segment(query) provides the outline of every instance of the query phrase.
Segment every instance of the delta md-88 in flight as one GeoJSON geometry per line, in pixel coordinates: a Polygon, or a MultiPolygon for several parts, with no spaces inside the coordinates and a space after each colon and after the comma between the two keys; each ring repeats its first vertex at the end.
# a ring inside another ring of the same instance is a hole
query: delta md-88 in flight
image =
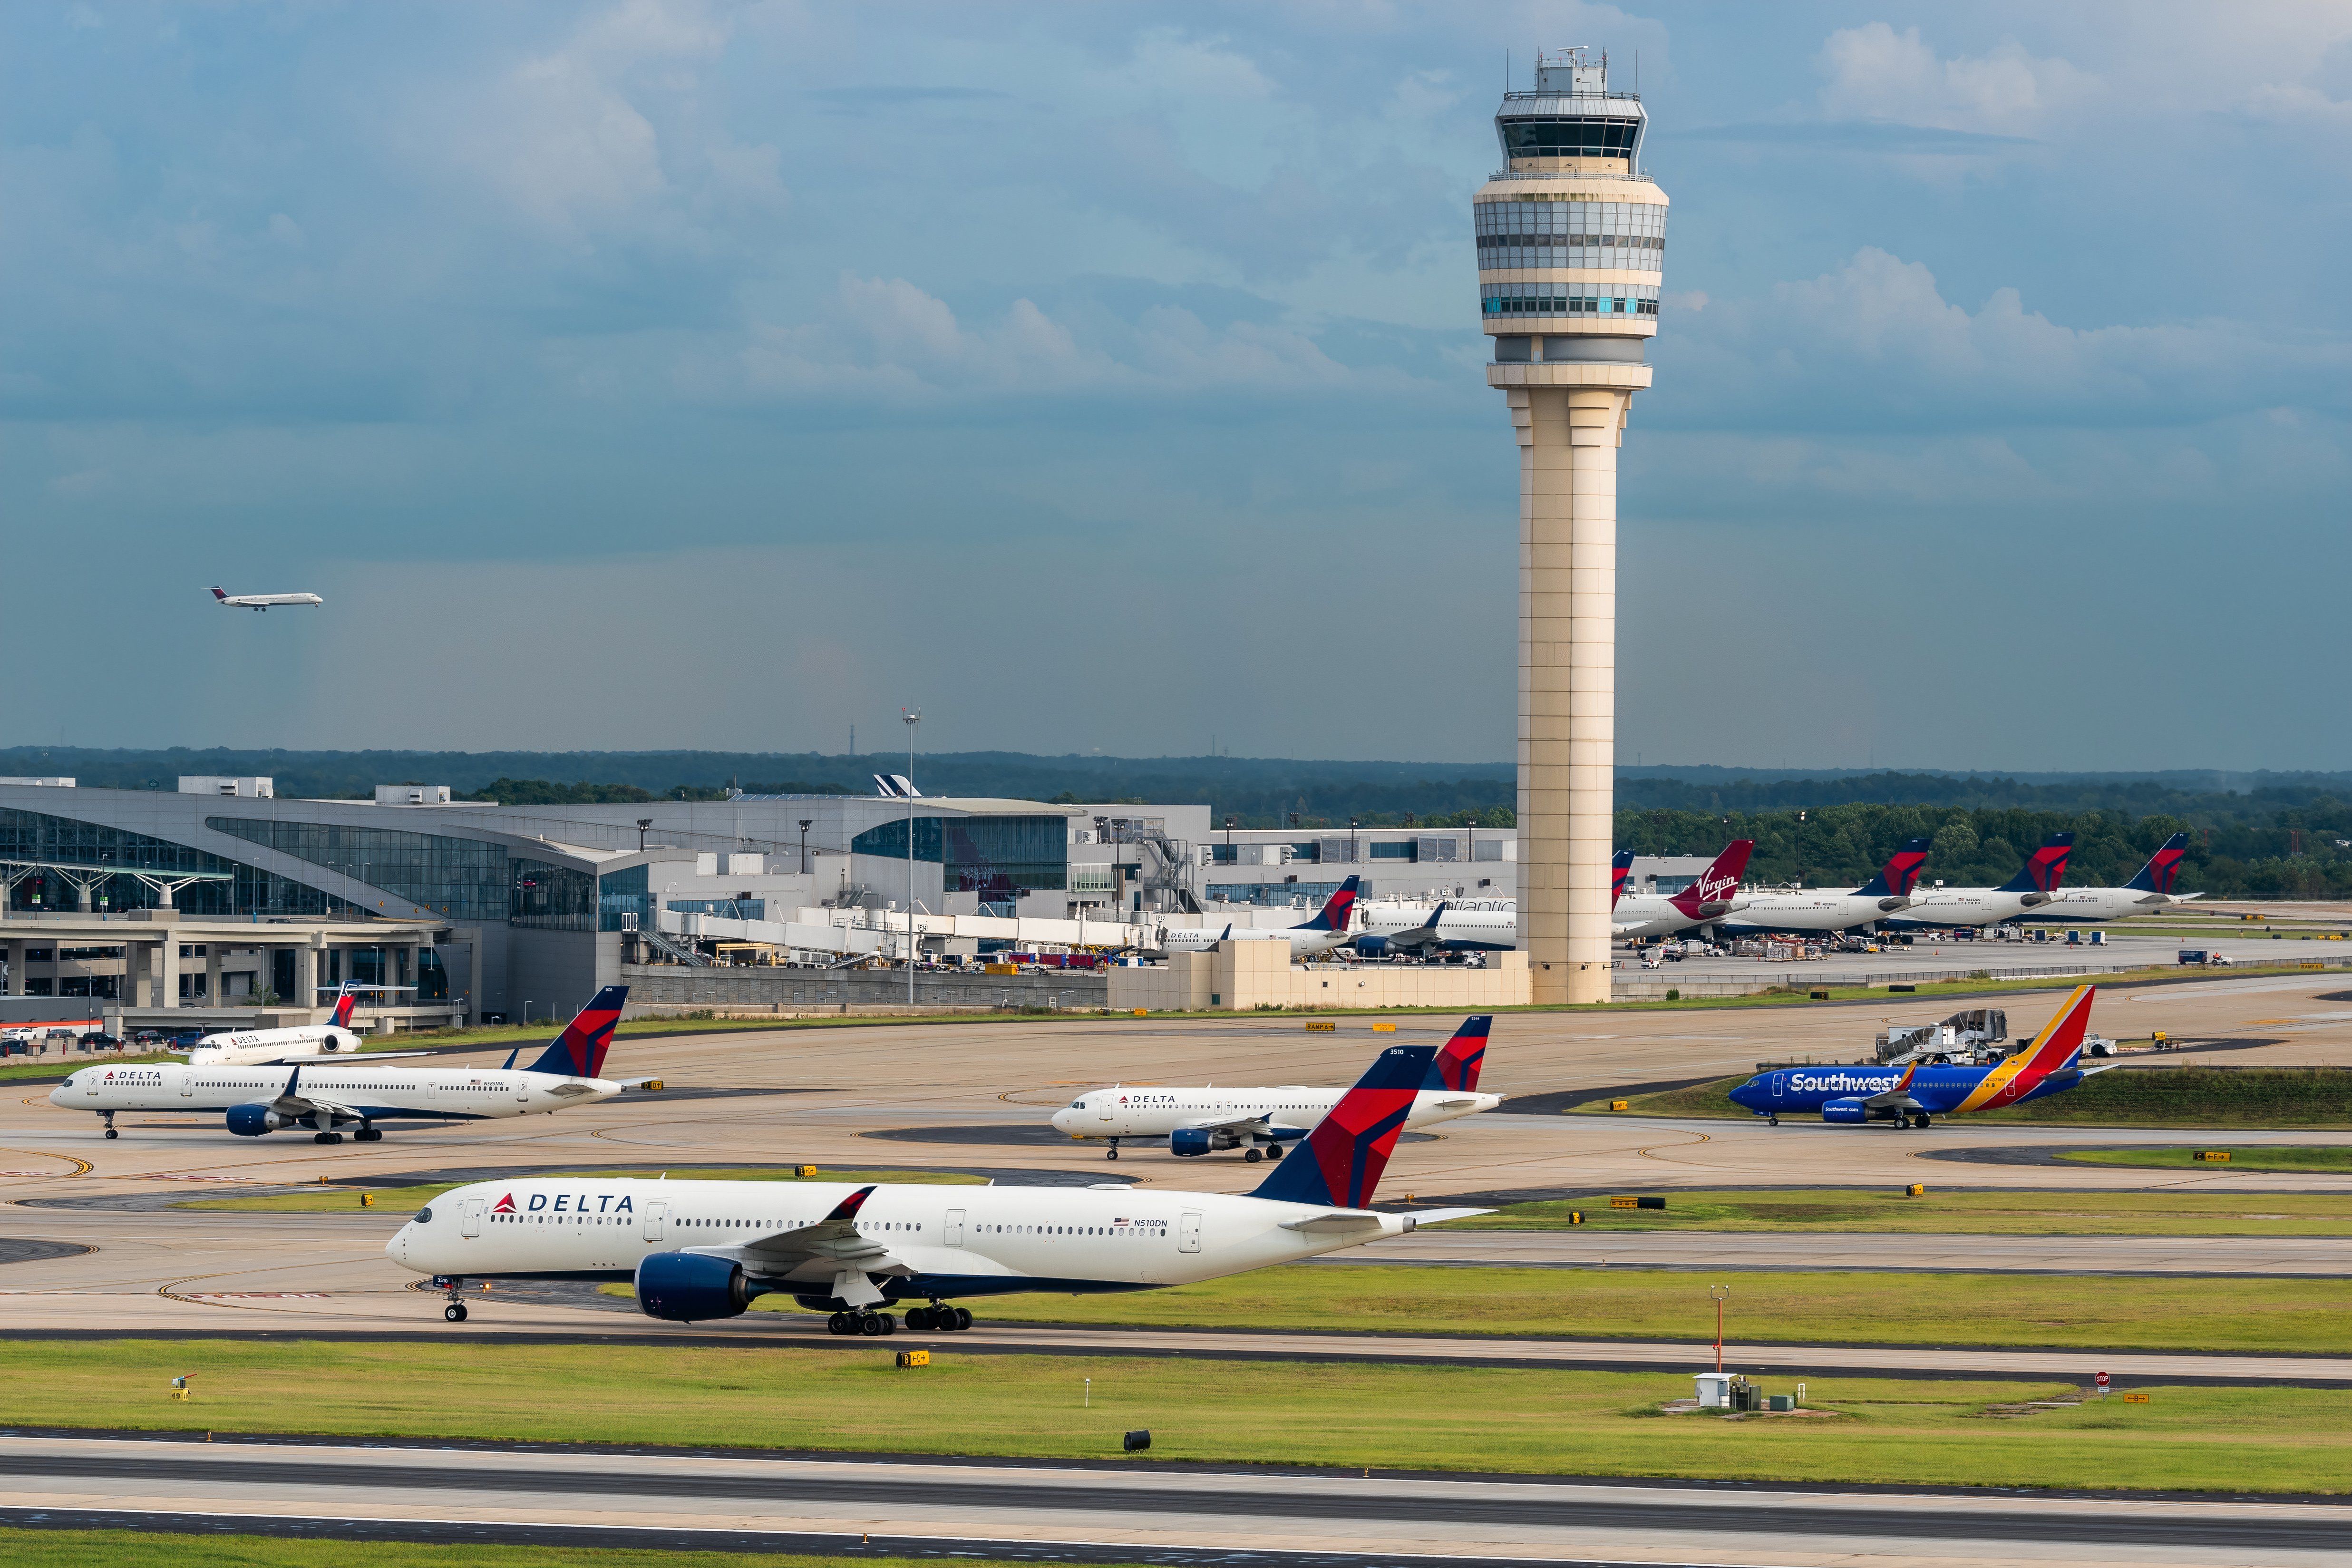
{"type": "MultiPolygon", "coordinates": [[[[1282,1158],[1284,1144],[1305,1137],[1343,1098],[1342,1090],[1296,1086],[1264,1088],[1116,1086],[1087,1092],[1051,1117],[1053,1127],[1078,1141],[1107,1140],[1108,1160],[1118,1160],[1121,1139],[1166,1138],[1171,1153],[1195,1157],[1240,1147],[1246,1162],[1282,1158]]],[[[1495,1109],[1503,1097],[1476,1092],[1492,1020],[1490,1015],[1469,1017],[1432,1059],[1429,1074],[1408,1105],[1404,1127],[1413,1129],[1495,1109]]]]}
{"type": "Polygon", "coordinates": [[[315,606],[324,604],[321,595],[305,592],[277,594],[231,595],[220,587],[215,586],[210,589],[217,603],[226,607],[235,607],[264,612],[272,607],[315,606]]]}

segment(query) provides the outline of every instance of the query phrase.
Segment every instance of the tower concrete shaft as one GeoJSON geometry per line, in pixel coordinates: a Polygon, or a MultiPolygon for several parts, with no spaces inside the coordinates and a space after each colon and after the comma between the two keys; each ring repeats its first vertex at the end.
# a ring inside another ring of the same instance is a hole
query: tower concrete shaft
{"type": "Polygon", "coordinates": [[[1518,719],[1518,921],[1537,1003],[1596,1003],[1609,998],[1613,824],[1617,458],[1633,393],[1652,384],[1643,344],[1655,332],[1667,198],[1638,168],[1644,114],[1637,97],[1608,90],[1605,64],[1573,50],[1539,57],[1535,91],[1507,93],[1496,121],[1507,163],[1475,198],[1484,325],[1496,348],[1487,380],[1506,394],[1521,456],[1521,530],[1518,719]]]}

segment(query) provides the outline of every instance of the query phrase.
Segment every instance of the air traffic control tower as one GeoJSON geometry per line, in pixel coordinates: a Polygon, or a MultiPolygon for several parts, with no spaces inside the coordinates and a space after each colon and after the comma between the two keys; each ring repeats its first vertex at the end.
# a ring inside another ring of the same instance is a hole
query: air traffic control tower
{"type": "Polygon", "coordinates": [[[1506,394],[1520,451],[1521,517],[1517,786],[1519,923],[1536,1003],[1605,1002],[1610,996],[1615,668],[1617,455],[1633,392],[1652,385],[1643,346],[1655,332],[1667,198],[1640,168],[1644,111],[1638,96],[1609,89],[1606,60],[1580,48],[1538,55],[1533,91],[1507,91],[1495,121],[1505,164],[1477,193],[1474,202],[1483,322],[1495,348],[1487,381],[1506,394]]]}

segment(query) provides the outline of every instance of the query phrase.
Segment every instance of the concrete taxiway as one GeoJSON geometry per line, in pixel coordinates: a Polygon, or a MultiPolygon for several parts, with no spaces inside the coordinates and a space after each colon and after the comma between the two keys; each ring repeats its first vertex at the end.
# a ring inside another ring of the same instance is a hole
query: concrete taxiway
{"type": "Polygon", "coordinates": [[[1280,1558],[1428,1556],[1449,1561],[1786,1563],[2055,1562],[2306,1564],[2337,1560],[2352,1514],[2341,1503],[2146,1497],[2110,1498],[1756,1486],[1699,1488],[1542,1479],[1250,1470],[1135,1463],[1063,1466],[972,1461],[593,1452],[375,1445],[210,1444],[42,1435],[0,1436],[11,1513],[112,1514],[152,1521],[341,1521],[346,1530],[529,1526],[581,1544],[647,1544],[654,1531],[725,1550],[808,1550],[815,1541],[909,1542],[980,1556],[1081,1543],[1094,1561],[1107,1547],[1138,1554],[1244,1549],[1280,1558]]]}

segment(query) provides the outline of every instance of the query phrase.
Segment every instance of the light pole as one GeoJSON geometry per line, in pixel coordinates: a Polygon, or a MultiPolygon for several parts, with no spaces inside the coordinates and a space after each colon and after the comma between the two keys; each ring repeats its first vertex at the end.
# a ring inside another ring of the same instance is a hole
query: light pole
{"type": "Polygon", "coordinates": [[[648,830],[655,820],[651,818],[641,818],[635,821],[640,836],[640,853],[644,852],[646,847],[646,838],[648,830]]]}
{"type": "Polygon", "coordinates": [[[813,819],[797,819],[801,836],[801,874],[804,876],[809,874],[807,835],[813,824],[813,819]]]}
{"type": "Polygon", "coordinates": [[[915,953],[916,948],[913,888],[915,861],[913,758],[920,715],[911,709],[902,709],[902,720],[907,727],[908,752],[907,834],[908,839],[906,919],[908,940],[906,952],[908,984],[908,1004],[911,1009],[915,1000],[915,953]]]}
{"type": "Polygon", "coordinates": [[[1716,1370],[1719,1375],[1723,1370],[1723,1304],[1730,1291],[1728,1286],[1719,1284],[1708,1288],[1716,1305],[1717,1325],[1715,1351],[1717,1363],[1716,1370]]]}

